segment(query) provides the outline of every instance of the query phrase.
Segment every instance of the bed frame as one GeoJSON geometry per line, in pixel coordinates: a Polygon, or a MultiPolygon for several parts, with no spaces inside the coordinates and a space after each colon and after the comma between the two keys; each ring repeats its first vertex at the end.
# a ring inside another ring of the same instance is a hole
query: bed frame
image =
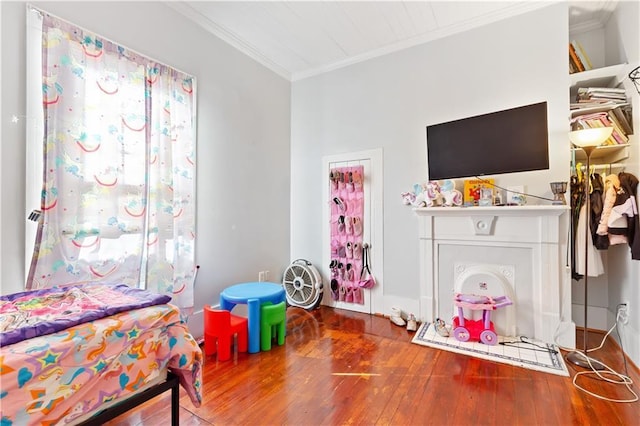
{"type": "Polygon", "coordinates": [[[130,410],[170,389],[171,391],[171,426],[179,426],[179,378],[170,372],[168,372],[166,380],[126,399],[100,412],[79,424],[83,426],[99,426],[112,419],[130,410]]]}

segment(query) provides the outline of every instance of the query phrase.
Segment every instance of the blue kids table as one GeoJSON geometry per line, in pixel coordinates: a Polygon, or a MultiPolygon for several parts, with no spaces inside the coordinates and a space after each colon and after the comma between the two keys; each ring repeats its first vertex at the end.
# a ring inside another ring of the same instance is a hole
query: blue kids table
{"type": "Polygon", "coordinates": [[[220,295],[220,309],[231,311],[238,304],[247,304],[248,316],[248,338],[249,342],[248,349],[248,353],[256,353],[260,351],[260,306],[264,303],[268,302],[275,304],[282,302],[286,300],[286,295],[283,287],[279,284],[264,282],[251,282],[247,283],[236,284],[224,289],[220,295]]]}

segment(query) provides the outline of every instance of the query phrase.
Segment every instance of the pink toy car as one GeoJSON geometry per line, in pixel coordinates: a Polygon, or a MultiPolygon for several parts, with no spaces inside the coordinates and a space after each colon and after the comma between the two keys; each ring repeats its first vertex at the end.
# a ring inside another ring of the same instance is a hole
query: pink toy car
{"type": "Polygon", "coordinates": [[[463,294],[457,293],[454,298],[454,302],[458,309],[458,316],[453,318],[453,335],[458,341],[465,342],[469,340],[479,341],[488,345],[496,345],[498,341],[495,331],[494,325],[490,320],[490,312],[504,306],[511,305],[513,302],[506,296],[493,297],[470,294],[463,294]],[[464,308],[472,310],[483,310],[482,319],[478,320],[464,319],[464,308]]]}

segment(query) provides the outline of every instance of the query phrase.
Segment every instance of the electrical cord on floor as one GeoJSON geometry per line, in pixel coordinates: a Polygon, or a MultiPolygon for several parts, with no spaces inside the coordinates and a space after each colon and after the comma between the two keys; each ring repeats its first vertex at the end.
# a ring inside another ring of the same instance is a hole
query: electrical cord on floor
{"type": "Polygon", "coordinates": [[[553,354],[559,354],[555,349],[551,348],[529,341],[528,337],[524,336],[520,336],[520,340],[510,341],[505,341],[499,342],[500,345],[509,346],[518,348],[522,348],[523,344],[535,347],[536,348],[526,347],[527,350],[534,351],[543,352],[553,354]]]}
{"type": "MultiPolygon", "coordinates": [[[[622,354],[623,363],[626,376],[629,376],[626,357],[623,346],[622,338],[620,334],[619,329],[620,328],[616,327],[616,332],[620,346],[622,354]]],[[[618,309],[618,308],[619,307],[615,308],[618,309]]]]}
{"type": "MultiPolygon", "coordinates": [[[[599,399],[611,402],[620,403],[630,403],[637,402],[639,398],[632,388],[633,382],[629,376],[626,365],[626,360],[622,346],[622,341],[617,326],[621,315],[617,313],[615,323],[604,336],[599,346],[595,348],[587,349],[586,353],[596,351],[602,348],[607,338],[614,329],[616,329],[620,340],[620,344],[623,356],[626,374],[622,374],[617,372],[603,362],[592,358],[588,356],[583,352],[575,348],[562,347],[555,342],[560,349],[581,355],[589,365],[591,369],[590,371],[581,371],[576,373],[573,378],[573,385],[580,390],[599,399]],[[595,375],[601,380],[610,383],[620,385],[625,385],[626,387],[633,396],[631,399],[612,399],[599,394],[594,393],[583,388],[577,382],[579,377],[585,375],[595,375]],[[598,364],[603,366],[605,371],[599,371],[593,366],[598,364]]],[[[557,329],[554,337],[554,341],[557,336],[557,329]]],[[[584,332],[587,332],[586,326],[584,332]]]]}

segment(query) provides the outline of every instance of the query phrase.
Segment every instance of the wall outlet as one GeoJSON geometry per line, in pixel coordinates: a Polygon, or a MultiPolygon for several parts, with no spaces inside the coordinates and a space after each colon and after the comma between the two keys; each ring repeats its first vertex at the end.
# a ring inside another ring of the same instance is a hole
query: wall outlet
{"type": "Polygon", "coordinates": [[[264,282],[269,280],[269,272],[268,270],[266,271],[260,271],[258,277],[258,281],[260,282],[264,282]]]}
{"type": "Polygon", "coordinates": [[[629,318],[629,303],[627,302],[622,302],[618,307],[618,319],[619,317],[621,323],[625,325],[628,324],[629,318]]]}

